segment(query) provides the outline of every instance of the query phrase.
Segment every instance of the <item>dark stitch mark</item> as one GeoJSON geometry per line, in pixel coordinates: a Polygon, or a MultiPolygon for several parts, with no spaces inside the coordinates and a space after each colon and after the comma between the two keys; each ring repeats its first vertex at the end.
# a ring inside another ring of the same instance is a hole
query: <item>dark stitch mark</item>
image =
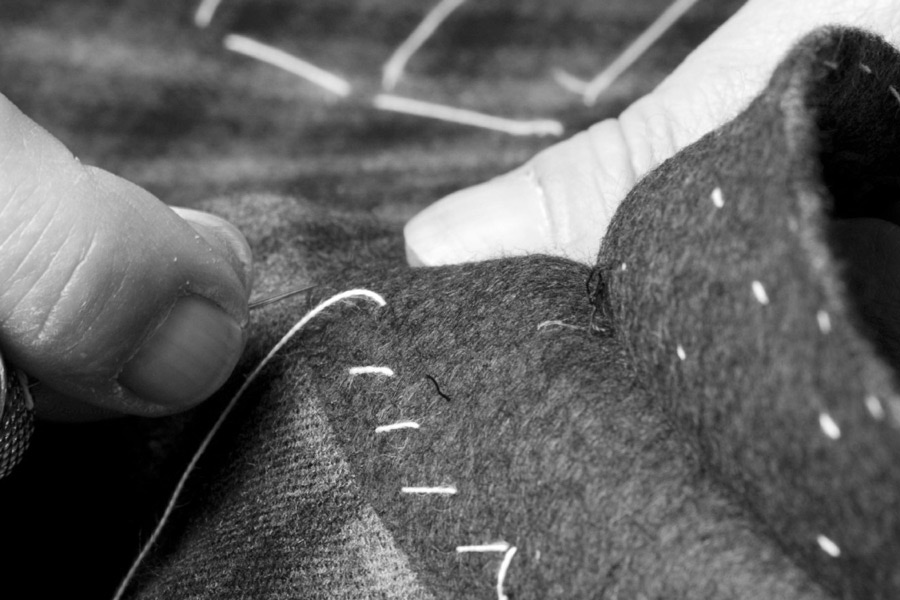
{"type": "Polygon", "coordinates": [[[605,273],[612,270],[608,265],[597,265],[592,270],[586,282],[586,289],[588,297],[588,301],[592,307],[589,323],[589,330],[605,337],[611,336],[613,332],[611,324],[611,311],[609,305],[608,281],[605,273]]]}
{"type": "Polygon", "coordinates": [[[432,376],[428,374],[425,374],[425,377],[429,379],[433,383],[436,390],[438,394],[448,402],[452,402],[452,399],[447,395],[443,393],[436,379],[432,376]]]}

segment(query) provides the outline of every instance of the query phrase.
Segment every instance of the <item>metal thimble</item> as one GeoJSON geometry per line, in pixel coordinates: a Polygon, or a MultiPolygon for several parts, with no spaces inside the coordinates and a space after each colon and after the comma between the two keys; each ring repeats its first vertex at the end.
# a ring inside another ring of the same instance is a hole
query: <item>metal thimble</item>
{"type": "Polygon", "coordinates": [[[6,477],[21,461],[29,445],[34,428],[34,410],[26,376],[18,370],[12,370],[0,355],[0,479],[6,477]]]}

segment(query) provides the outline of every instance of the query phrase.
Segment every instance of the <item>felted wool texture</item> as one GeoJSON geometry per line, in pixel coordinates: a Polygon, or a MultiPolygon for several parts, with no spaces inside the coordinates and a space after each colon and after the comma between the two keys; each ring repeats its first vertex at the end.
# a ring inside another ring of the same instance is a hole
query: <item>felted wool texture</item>
{"type": "MultiPolygon", "coordinates": [[[[592,309],[584,289],[588,268],[561,259],[535,258],[415,271],[396,265],[400,241],[369,222],[342,217],[329,223],[321,211],[272,197],[248,199],[281,216],[270,228],[250,226],[261,262],[278,255],[280,264],[299,264],[327,245],[330,259],[311,266],[310,279],[328,282],[316,299],[358,285],[383,294],[389,305],[380,309],[362,301],[330,310],[294,341],[252,389],[203,464],[202,489],[185,502],[178,525],[167,532],[168,550],[156,554],[139,582],[140,598],[285,597],[493,597],[500,555],[456,554],[455,546],[506,541],[518,548],[504,588],[515,598],[665,597],[670,598],[823,598],[828,597],[757,531],[751,518],[699,470],[699,462],[638,385],[618,341],[582,330],[537,326],[550,319],[586,326],[592,309]],[[454,485],[460,493],[449,497],[403,495],[400,487],[454,485]],[[375,583],[363,559],[382,553],[393,557],[381,563],[393,583],[375,583]],[[362,365],[389,366],[396,376],[350,376],[349,368],[362,365]],[[375,427],[403,420],[420,422],[420,430],[377,434],[375,427]],[[449,400],[439,395],[427,375],[434,377],[449,400]],[[376,515],[366,530],[358,523],[376,515]]],[[[261,321],[247,359],[251,366],[307,307],[277,306],[261,321]]],[[[233,218],[241,211],[223,199],[206,207],[233,218]]],[[[291,277],[291,270],[274,267],[267,277],[291,277]]]]}
{"type": "Polygon", "coordinates": [[[830,222],[848,216],[880,216],[897,200],[894,185],[900,163],[900,103],[889,86],[900,87],[900,55],[883,41],[858,31],[839,29],[812,34],[780,66],[766,92],[737,120],[707,137],[650,175],[627,199],[614,218],[598,259],[608,306],[639,381],[698,452],[702,464],[752,512],[793,559],[839,597],[894,598],[900,595],[900,495],[896,366],[888,363],[879,331],[863,319],[847,279],[860,265],[849,264],[830,234],[830,222]],[[840,427],[840,439],[830,439],[819,424],[825,413],[840,427]],[[818,544],[821,535],[837,544],[841,556],[831,557],[818,544]],[[888,416],[880,421],[865,405],[876,397],[888,416]],[[768,303],[759,301],[753,282],[765,289],[768,303]],[[720,209],[713,202],[714,189],[724,201],[720,209]]]}
{"type": "MultiPolygon", "coordinates": [[[[259,262],[254,297],[308,282],[315,263],[365,264],[376,240],[392,239],[394,265],[403,261],[400,227],[413,214],[441,196],[509,170],[556,140],[549,138],[523,138],[374,110],[366,100],[380,87],[381,65],[431,6],[420,0],[224,0],[211,26],[199,31],[191,21],[198,2],[175,0],[1,0],[0,5],[0,92],[61,140],[82,160],[142,185],[168,204],[191,205],[212,197],[247,196],[232,205],[242,229],[252,232],[292,212],[294,201],[266,202],[272,193],[303,199],[302,208],[318,241],[300,261],[257,248],[259,262]],[[358,95],[343,102],[279,69],[224,50],[221,39],[228,33],[245,34],[303,57],[349,78],[358,95]],[[330,243],[346,236],[364,236],[355,255],[332,254],[330,243]]],[[[25,462],[10,480],[0,481],[0,514],[5,515],[0,543],[1,591],[27,589],[33,597],[109,597],[155,523],[180,472],[232,389],[186,415],[150,421],[132,419],[78,426],[39,423],[25,462]]],[[[742,0],[700,3],[590,109],[578,97],[560,89],[549,74],[553,67],[564,67],[588,76],[635,37],[669,4],[669,0],[559,0],[553,2],[496,0],[466,3],[413,58],[398,93],[503,116],[559,118],[571,133],[616,113],[648,91],[741,4],[742,0]]],[[[370,509],[345,530],[354,533],[371,519],[370,509]]],[[[342,547],[317,547],[316,554],[340,555],[342,547]]],[[[363,538],[353,535],[346,547],[355,549],[363,538]]],[[[254,355],[235,376],[246,374],[254,355]]]]}

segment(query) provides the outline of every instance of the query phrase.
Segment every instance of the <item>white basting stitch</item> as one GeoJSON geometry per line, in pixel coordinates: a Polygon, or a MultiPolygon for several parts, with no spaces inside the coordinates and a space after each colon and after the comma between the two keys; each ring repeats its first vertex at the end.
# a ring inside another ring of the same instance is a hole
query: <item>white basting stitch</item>
{"type": "Polygon", "coordinates": [[[771,302],[765,288],[761,282],[757,280],[752,282],[752,290],[755,297],[758,302],[763,305],[767,305],[771,302]]]}
{"type": "Polygon", "coordinates": [[[194,22],[197,27],[204,28],[210,24],[217,9],[221,2],[221,0],[202,0],[202,1],[196,10],[194,17],[194,22]]]}
{"type": "Polygon", "coordinates": [[[823,310],[819,310],[817,314],[817,319],[820,330],[823,334],[828,334],[832,331],[832,326],[830,317],[829,313],[823,310]]]}
{"type": "Polygon", "coordinates": [[[823,535],[819,535],[817,538],[817,542],[822,550],[835,559],[841,555],[841,551],[838,545],[833,541],[827,537],[823,535]]]}
{"type": "Polygon", "coordinates": [[[589,83],[560,68],[555,68],[552,72],[553,77],[558,84],[564,89],[574,94],[583,95],[587,89],[589,83]]]}
{"type": "Polygon", "coordinates": [[[384,433],[404,429],[420,429],[419,423],[411,421],[406,421],[404,422],[399,422],[394,424],[378,426],[374,429],[376,433],[384,433]]]}
{"type": "Polygon", "coordinates": [[[867,74],[872,74],[873,72],[872,70],[867,64],[863,63],[859,63],[859,66],[861,70],[867,74]]]}
{"type": "Polygon", "coordinates": [[[426,495],[430,494],[439,495],[454,495],[458,493],[457,487],[452,486],[446,486],[442,487],[401,487],[401,493],[408,494],[417,494],[426,495]]]}
{"type": "Polygon", "coordinates": [[[841,431],[839,427],[832,417],[827,413],[821,413],[819,416],[819,424],[826,436],[833,440],[838,440],[841,436],[841,431]]]}
{"type": "Polygon", "coordinates": [[[401,77],[407,63],[413,55],[433,34],[445,19],[454,11],[466,1],[464,0],[441,0],[426,16],[403,43],[396,49],[383,68],[382,86],[386,90],[392,90],[401,77]]]}
{"type": "Polygon", "coordinates": [[[711,199],[715,207],[720,208],[720,209],[724,207],[724,196],[720,187],[716,187],[711,194],[711,199]]]}
{"type": "Polygon", "coordinates": [[[504,584],[506,576],[512,560],[517,550],[517,547],[510,547],[506,552],[498,571],[497,586],[497,592],[498,600],[508,600],[508,596],[504,593],[504,584]]]}
{"type": "Polygon", "coordinates": [[[499,552],[504,553],[508,551],[511,546],[505,542],[497,542],[497,543],[478,545],[474,545],[456,546],[456,553],[476,553],[499,552]]]}
{"type": "Polygon", "coordinates": [[[889,85],[889,90],[896,100],[900,103],[900,92],[898,92],[897,88],[892,85],[890,87],[889,85]]]}
{"type": "Polygon", "coordinates": [[[241,35],[229,34],[224,38],[224,45],[228,50],[248,56],[282,69],[306,80],[338,96],[343,97],[350,95],[352,89],[348,81],[338,76],[284,51],[241,35]]]}
{"type": "Polygon", "coordinates": [[[349,368],[348,372],[351,376],[371,374],[374,375],[381,375],[389,377],[393,377],[395,373],[391,368],[380,366],[358,366],[349,368]]]}
{"type": "Polygon", "coordinates": [[[687,357],[686,353],[682,345],[678,344],[677,347],[676,352],[678,357],[681,361],[685,361],[687,357]]]}
{"type": "Polygon", "coordinates": [[[880,421],[885,419],[886,415],[884,408],[879,398],[874,395],[868,395],[865,400],[865,402],[867,409],[873,418],[880,421]]]}
{"type": "Polygon", "coordinates": [[[604,92],[671,28],[686,12],[696,4],[698,0],[675,0],[666,10],[605,69],[591,81],[587,85],[583,95],[584,102],[588,105],[594,104],[600,95],[604,92]]]}
{"type": "Polygon", "coordinates": [[[546,119],[534,120],[517,120],[489,115],[482,113],[390,94],[379,94],[373,100],[373,105],[377,109],[444,121],[502,132],[514,136],[561,136],[565,129],[559,121],[546,119]]]}
{"type": "Polygon", "coordinates": [[[337,303],[348,299],[364,297],[382,307],[387,303],[381,295],[366,289],[352,289],[335,295],[327,299],[305,314],[273,347],[246,379],[228,403],[206,435],[183,472],[156,527],[126,574],[114,595],[112,600],[121,600],[139,568],[159,538],[164,527],[169,520],[191,473],[195,470],[199,461],[231,412],[245,392],[277,353],[300,331],[314,318],[328,308],[337,303]]]}

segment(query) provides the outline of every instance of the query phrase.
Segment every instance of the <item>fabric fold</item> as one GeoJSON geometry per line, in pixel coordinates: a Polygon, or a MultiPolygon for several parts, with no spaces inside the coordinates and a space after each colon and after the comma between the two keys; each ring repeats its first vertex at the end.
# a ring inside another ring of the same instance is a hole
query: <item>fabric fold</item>
{"type": "Polygon", "coordinates": [[[856,242],[837,239],[834,231],[850,218],[887,218],[900,200],[897,190],[900,120],[900,56],[888,44],[861,31],[829,28],[810,35],[783,61],[765,92],[736,120],[706,137],[652,173],[630,194],[613,219],[599,256],[598,270],[609,296],[603,299],[640,378],[709,468],[764,524],[785,550],[833,590],[851,597],[895,597],[900,591],[896,565],[900,556],[900,478],[896,372],[889,364],[890,351],[851,279],[861,268],[847,248],[856,242]]]}

